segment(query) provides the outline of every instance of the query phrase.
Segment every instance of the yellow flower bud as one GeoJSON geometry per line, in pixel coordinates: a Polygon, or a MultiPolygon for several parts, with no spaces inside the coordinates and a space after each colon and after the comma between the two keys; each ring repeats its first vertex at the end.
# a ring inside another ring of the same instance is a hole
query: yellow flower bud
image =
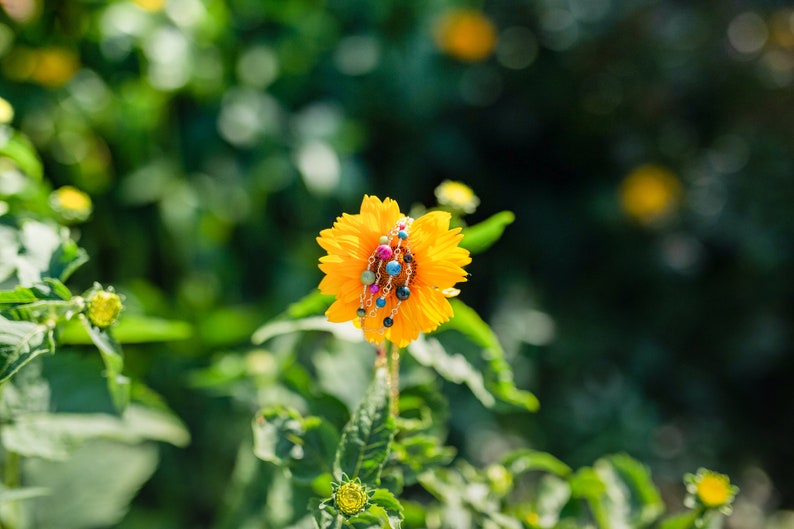
{"type": "Polygon", "coordinates": [[[101,290],[91,294],[87,301],[87,316],[90,322],[94,325],[101,328],[107,328],[117,321],[123,307],[121,299],[119,295],[111,291],[101,290]]]}
{"type": "Polygon", "coordinates": [[[358,479],[352,481],[348,481],[339,486],[334,493],[334,503],[339,511],[348,516],[352,516],[357,514],[363,510],[368,505],[369,498],[365,489],[358,479]]]}

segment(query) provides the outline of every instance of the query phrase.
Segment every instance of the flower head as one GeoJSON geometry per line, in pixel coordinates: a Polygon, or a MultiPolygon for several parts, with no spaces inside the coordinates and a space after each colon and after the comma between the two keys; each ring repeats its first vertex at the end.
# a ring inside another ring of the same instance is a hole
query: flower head
{"type": "Polygon", "coordinates": [[[489,56],[495,47],[497,39],[496,29],[490,19],[479,11],[472,9],[455,9],[447,12],[438,20],[435,29],[435,37],[438,47],[444,52],[453,57],[463,61],[474,62],[482,60],[489,56]]]}
{"type": "Polygon", "coordinates": [[[359,479],[355,478],[355,480],[345,481],[334,489],[333,498],[336,508],[341,512],[347,516],[354,516],[366,508],[369,503],[369,494],[365,486],[361,483],[359,479]]]}
{"type": "Polygon", "coordinates": [[[75,187],[66,185],[68,186],[63,186],[52,192],[50,196],[50,205],[67,221],[81,222],[87,220],[92,211],[92,202],[90,196],[75,187]]]}
{"type": "Polygon", "coordinates": [[[118,319],[123,307],[121,297],[116,293],[111,290],[97,290],[88,296],[86,304],[86,314],[89,321],[94,325],[100,328],[107,328],[114,324],[118,319]]]}
{"type": "Polygon", "coordinates": [[[446,180],[435,189],[435,195],[439,205],[446,206],[460,212],[470,214],[474,212],[479,204],[480,200],[470,187],[461,182],[446,180]]]}
{"type": "Polygon", "coordinates": [[[687,474],[684,478],[688,494],[685,502],[687,506],[693,507],[699,504],[710,509],[718,509],[725,514],[730,514],[732,507],[731,503],[739,491],[738,487],[731,485],[729,476],[701,468],[694,474],[687,474]]]}
{"type": "Polygon", "coordinates": [[[620,201],[625,212],[631,217],[644,224],[651,224],[664,218],[674,211],[679,202],[681,193],[681,186],[678,180],[672,172],[666,168],[655,164],[645,164],[634,169],[622,182],[620,190],[620,201]]]}
{"type": "Polygon", "coordinates": [[[445,296],[456,283],[466,281],[464,266],[470,263],[469,251],[457,245],[463,237],[460,228],[448,229],[451,216],[448,212],[433,211],[414,219],[401,213],[397,203],[388,198],[382,201],[375,196],[364,196],[359,214],[345,214],[337,219],[332,228],[321,231],[317,241],[328,253],[320,259],[320,269],[326,274],[319,286],[322,293],[336,295],[336,300],[325,313],[331,322],[353,321],[361,327],[367,340],[379,344],[384,338],[402,347],[418,337],[419,333],[432,331],[453,316],[452,308],[445,296]]]}

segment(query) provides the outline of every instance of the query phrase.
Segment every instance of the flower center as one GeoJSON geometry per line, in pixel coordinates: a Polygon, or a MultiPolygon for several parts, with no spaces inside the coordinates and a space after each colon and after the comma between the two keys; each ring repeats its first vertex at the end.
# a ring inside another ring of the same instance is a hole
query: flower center
{"type": "Polygon", "coordinates": [[[710,475],[705,475],[697,485],[697,493],[703,503],[707,506],[714,507],[719,506],[727,502],[730,496],[730,489],[728,481],[720,476],[710,475]]]}
{"type": "Polygon", "coordinates": [[[362,328],[365,318],[382,318],[380,332],[393,325],[401,303],[409,298],[411,293],[410,289],[417,266],[410,248],[409,232],[413,219],[409,217],[402,217],[388,233],[380,237],[379,244],[367,260],[367,268],[361,273],[362,291],[360,298],[360,304],[357,314],[362,320],[362,328]],[[386,317],[379,316],[378,311],[387,306],[388,300],[398,299],[386,317]]]}

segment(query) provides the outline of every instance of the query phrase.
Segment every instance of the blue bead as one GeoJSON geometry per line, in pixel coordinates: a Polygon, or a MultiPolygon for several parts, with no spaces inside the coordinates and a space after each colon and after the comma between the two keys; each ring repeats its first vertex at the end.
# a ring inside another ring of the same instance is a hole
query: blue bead
{"type": "Polygon", "coordinates": [[[386,305],[386,301],[385,298],[377,298],[375,303],[377,307],[382,308],[386,305]]]}
{"type": "Polygon", "coordinates": [[[356,313],[358,317],[364,317],[366,314],[366,310],[363,308],[359,308],[356,313]]]}
{"type": "Polygon", "coordinates": [[[408,238],[408,232],[404,230],[400,230],[398,233],[398,237],[403,240],[408,238]]]}
{"type": "Polygon", "coordinates": [[[399,275],[401,270],[401,264],[395,260],[391,260],[386,265],[386,271],[388,275],[393,276],[399,275]]]}
{"type": "Polygon", "coordinates": [[[396,295],[399,300],[407,300],[410,295],[410,290],[409,288],[405,286],[401,286],[396,289],[395,293],[396,295]]]}
{"type": "Polygon", "coordinates": [[[391,327],[393,324],[394,323],[392,318],[388,317],[385,317],[383,321],[383,325],[386,327],[391,327]]]}

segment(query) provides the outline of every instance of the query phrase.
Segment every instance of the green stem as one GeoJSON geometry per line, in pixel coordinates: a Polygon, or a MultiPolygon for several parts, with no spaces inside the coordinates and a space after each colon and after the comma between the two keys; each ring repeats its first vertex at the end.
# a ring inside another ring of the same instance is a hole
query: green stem
{"type": "Polygon", "coordinates": [[[389,380],[391,395],[391,411],[393,416],[396,417],[399,415],[399,370],[400,350],[394,343],[391,347],[389,380]]]}

